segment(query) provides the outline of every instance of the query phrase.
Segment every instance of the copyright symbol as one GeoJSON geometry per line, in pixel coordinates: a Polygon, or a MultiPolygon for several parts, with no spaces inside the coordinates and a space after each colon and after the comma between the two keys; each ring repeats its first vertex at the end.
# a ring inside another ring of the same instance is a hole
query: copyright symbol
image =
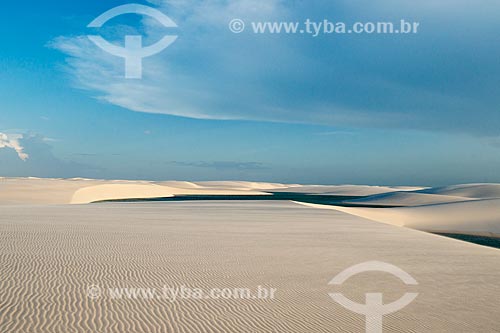
{"type": "Polygon", "coordinates": [[[101,295],[102,293],[100,287],[96,285],[93,285],[87,288],[87,296],[92,299],[98,299],[101,295]]]}
{"type": "Polygon", "coordinates": [[[229,26],[230,31],[234,33],[240,33],[244,31],[245,29],[245,22],[240,19],[234,19],[230,21],[229,26]]]}

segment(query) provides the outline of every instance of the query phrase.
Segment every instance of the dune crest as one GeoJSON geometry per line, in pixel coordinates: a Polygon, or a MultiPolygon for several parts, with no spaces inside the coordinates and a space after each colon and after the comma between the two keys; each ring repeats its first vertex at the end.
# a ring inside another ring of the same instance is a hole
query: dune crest
{"type": "Polygon", "coordinates": [[[296,185],[274,190],[272,192],[290,192],[310,194],[328,195],[347,196],[366,196],[397,191],[409,191],[420,190],[424,187],[401,187],[379,186],[357,185],[296,185]]]}
{"type": "Polygon", "coordinates": [[[445,203],[466,201],[475,199],[457,196],[443,195],[431,194],[427,194],[416,192],[391,192],[346,201],[343,202],[354,205],[368,205],[391,206],[400,206],[404,207],[409,206],[419,206],[424,205],[445,203]]]}
{"type": "Polygon", "coordinates": [[[317,194],[347,196],[360,196],[397,191],[423,189],[412,187],[398,187],[347,185],[338,186],[285,184],[275,183],[239,181],[207,181],[201,182],[171,181],[96,180],[84,178],[60,179],[25,178],[5,178],[0,180],[0,204],[33,204],[37,205],[52,204],[82,204],[105,200],[134,199],[141,199],[161,197],[168,197],[178,195],[264,195],[276,192],[290,192],[308,194],[317,194]]]}
{"type": "Polygon", "coordinates": [[[443,233],[454,233],[485,236],[500,237],[500,199],[485,199],[479,200],[467,201],[411,207],[385,208],[345,207],[301,203],[306,206],[324,209],[332,209],[378,222],[430,232],[443,233]]]}
{"type": "Polygon", "coordinates": [[[425,189],[419,191],[420,193],[435,194],[442,195],[457,196],[469,198],[485,199],[492,198],[500,198],[500,184],[463,184],[459,185],[456,185],[441,187],[425,189]]]}
{"type": "Polygon", "coordinates": [[[152,181],[110,180],[97,180],[81,178],[63,179],[19,178],[0,178],[0,205],[48,205],[83,204],[106,200],[135,199],[142,199],[162,197],[170,197],[176,195],[263,195],[268,194],[260,189],[281,185],[277,184],[244,182],[206,182],[196,183],[181,181],[168,181],[158,182],[152,181]]]}
{"type": "Polygon", "coordinates": [[[136,198],[148,198],[171,197],[173,196],[172,192],[168,187],[152,184],[106,184],[102,185],[99,185],[81,188],[75,192],[70,202],[72,204],[84,204],[106,200],[114,200],[136,198]]]}

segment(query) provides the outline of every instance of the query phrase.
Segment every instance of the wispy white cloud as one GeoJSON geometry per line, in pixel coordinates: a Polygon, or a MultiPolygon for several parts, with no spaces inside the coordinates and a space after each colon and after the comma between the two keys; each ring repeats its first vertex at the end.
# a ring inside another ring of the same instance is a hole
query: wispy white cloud
{"type": "MultiPolygon", "coordinates": [[[[376,120],[371,116],[368,109],[354,107],[332,100],[325,101],[320,98],[302,97],[304,88],[296,83],[321,85],[322,78],[314,77],[314,73],[296,72],[297,64],[306,64],[311,61],[286,38],[277,39],[272,36],[235,35],[229,32],[227,25],[233,17],[247,20],[286,20],[290,12],[281,0],[261,2],[246,0],[223,2],[214,0],[204,1],[194,0],[176,1],[152,1],[164,12],[173,18],[181,29],[182,35],[177,42],[160,54],[143,60],[143,78],[139,80],[124,79],[124,59],[108,54],[97,47],[85,36],[56,38],[50,45],[68,55],[66,70],[73,76],[75,86],[89,91],[98,99],[133,111],[186,117],[200,119],[271,121],[278,122],[328,124],[354,124],[363,126],[372,122],[389,121],[402,116],[380,111],[376,120]],[[290,85],[299,90],[295,97],[285,86],[290,85]],[[249,52],[250,48],[263,52],[249,52]]],[[[153,19],[145,18],[141,30],[146,33],[145,39],[157,41],[165,33],[164,28],[153,19]]],[[[121,35],[114,43],[123,43],[121,35]]],[[[315,71],[324,64],[318,63],[315,71]]]]}
{"type": "MultiPolygon", "coordinates": [[[[124,66],[123,59],[109,54],[96,47],[86,36],[70,37],[60,37],[51,42],[50,46],[60,50],[69,56],[66,69],[73,77],[76,86],[93,92],[98,99],[133,111],[163,114],[203,119],[244,119],[277,120],[272,114],[280,112],[276,106],[260,106],[266,110],[257,111],[253,115],[248,109],[248,94],[241,94],[243,90],[251,92],[255,89],[243,89],[240,93],[230,92],[236,86],[227,80],[227,76],[250,75],[254,76],[259,68],[258,59],[254,56],[246,55],[235,63],[230,55],[236,46],[231,46],[232,50],[227,49],[228,40],[234,37],[227,30],[227,22],[234,17],[273,17],[284,10],[279,1],[274,0],[258,3],[247,0],[224,2],[213,0],[203,2],[198,0],[182,1],[150,1],[174,19],[182,29],[183,38],[160,54],[153,57],[144,59],[143,80],[128,80],[123,78],[124,66]],[[207,68],[199,67],[201,59],[206,57],[208,62],[215,57],[221,58],[211,65],[217,73],[206,73],[207,68]],[[189,69],[182,66],[184,58],[193,63],[189,69]],[[234,105],[235,98],[240,100],[241,105],[234,105]],[[209,36],[214,30],[218,32],[215,36],[209,36]]],[[[146,18],[142,22],[146,40],[155,40],[165,34],[164,28],[153,19],[146,18]]],[[[239,83],[243,85],[246,79],[240,78],[239,83]]],[[[120,37],[116,36],[116,44],[120,43],[120,37]]],[[[115,31],[117,36],[125,31],[115,31]]]]}
{"type": "Polygon", "coordinates": [[[21,144],[19,140],[23,138],[23,135],[19,134],[9,134],[1,133],[0,131],[0,149],[6,148],[15,150],[18,156],[21,160],[25,161],[29,158],[28,154],[24,152],[24,148],[21,144]]]}
{"type": "MultiPolygon", "coordinates": [[[[332,125],[341,127],[406,128],[440,131],[464,131],[475,134],[498,134],[500,122],[496,108],[500,98],[490,93],[498,84],[499,70],[496,58],[490,60],[492,52],[474,41],[497,37],[491,33],[498,24],[488,21],[484,32],[479,24],[468,36],[455,32],[454,28],[430,19],[434,12],[418,14],[423,21],[421,35],[408,37],[380,36],[325,36],[315,39],[304,36],[255,35],[247,32],[237,35],[230,33],[227,26],[231,19],[240,18],[246,21],[300,21],[310,16],[325,18],[331,13],[342,13],[336,18],[354,22],[367,17],[360,3],[319,1],[314,6],[299,2],[238,0],[232,1],[202,0],[149,0],[179,25],[179,39],[161,54],[143,60],[143,80],[124,80],[124,59],[108,54],[94,45],[86,36],[57,38],[50,45],[68,55],[67,69],[78,87],[89,91],[98,99],[133,111],[205,119],[273,121],[332,125]],[[483,72],[477,72],[477,66],[467,64],[482,63],[483,72]]],[[[165,35],[165,29],[153,19],[144,18],[139,29],[149,43],[153,43],[165,35]]],[[[377,13],[378,19],[406,14],[411,9],[399,5],[396,12],[386,9],[397,1],[386,0],[377,13]]],[[[116,44],[123,44],[124,35],[130,33],[130,28],[114,27],[112,36],[116,44]]],[[[468,6],[460,0],[460,11],[465,12],[468,6]]],[[[495,5],[484,0],[484,9],[495,5]]],[[[445,6],[453,7],[451,0],[445,6]]]]}

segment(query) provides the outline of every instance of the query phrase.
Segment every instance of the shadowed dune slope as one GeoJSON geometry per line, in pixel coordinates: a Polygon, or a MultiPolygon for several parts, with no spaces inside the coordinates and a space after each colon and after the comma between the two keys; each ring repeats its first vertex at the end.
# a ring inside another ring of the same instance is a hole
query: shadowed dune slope
{"type": "Polygon", "coordinates": [[[309,204],[304,205],[324,209],[332,209],[379,222],[431,232],[467,234],[500,237],[500,199],[485,199],[477,200],[420,206],[415,207],[387,208],[345,207],[332,206],[309,204]]]}
{"type": "Polygon", "coordinates": [[[369,205],[392,206],[419,206],[424,205],[466,201],[474,199],[457,196],[431,194],[427,194],[416,192],[393,192],[389,193],[385,193],[352,200],[344,201],[346,203],[356,205],[369,205]]]}
{"type": "Polygon", "coordinates": [[[489,198],[500,198],[500,184],[464,184],[462,185],[457,185],[425,189],[418,191],[421,193],[436,194],[441,195],[456,196],[470,198],[486,199],[489,198]]]}

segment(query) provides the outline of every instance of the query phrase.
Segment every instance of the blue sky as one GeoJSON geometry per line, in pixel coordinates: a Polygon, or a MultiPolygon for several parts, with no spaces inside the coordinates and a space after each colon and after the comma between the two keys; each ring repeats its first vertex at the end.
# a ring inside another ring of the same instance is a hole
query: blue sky
{"type": "Polygon", "coordinates": [[[364,184],[439,185],[472,182],[500,182],[500,35],[499,4],[495,1],[390,1],[232,1],[135,1],[157,8],[177,23],[178,40],[164,51],[143,61],[144,75],[141,80],[124,79],[123,59],[107,54],[90,42],[85,35],[97,33],[118,44],[131,32],[143,35],[146,44],[153,44],[169,31],[151,19],[130,15],[111,20],[99,31],[86,28],[93,19],[107,10],[128,3],[123,1],[30,1],[5,3],[0,17],[0,156],[0,176],[18,176],[209,180],[237,179],[301,183],[339,184],[346,183],[364,184]],[[381,21],[420,21],[420,33],[412,35],[305,35],[230,33],[227,23],[235,17],[246,21],[298,21],[327,19],[334,22],[381,21]]]}

